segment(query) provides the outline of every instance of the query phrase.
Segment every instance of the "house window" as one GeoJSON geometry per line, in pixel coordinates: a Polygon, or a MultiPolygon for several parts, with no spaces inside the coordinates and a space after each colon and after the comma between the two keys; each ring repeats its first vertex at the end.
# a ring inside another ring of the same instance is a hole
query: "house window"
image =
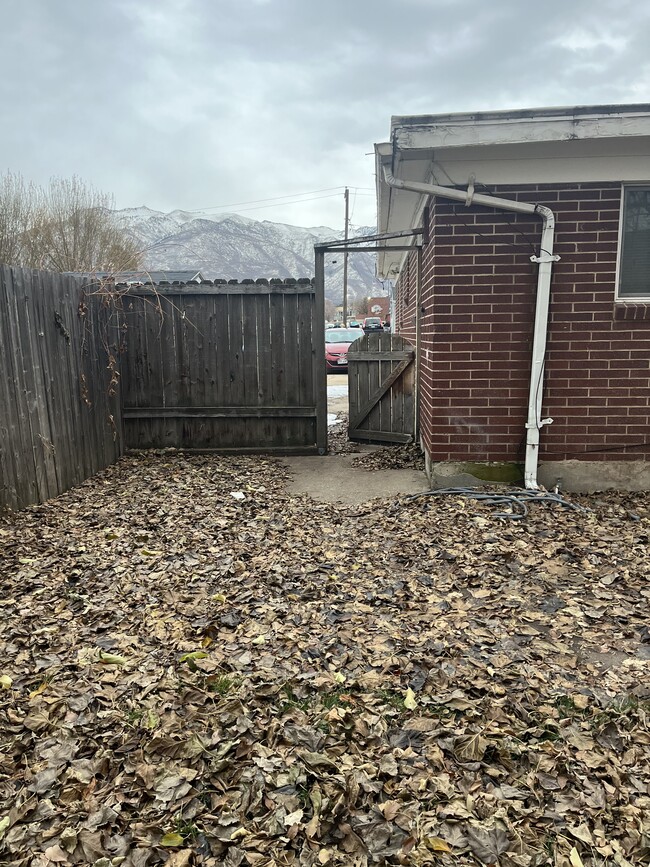
{"type": "Polygon", "coordinates": [[[623,300],[628,299],[650,298],[650,186],[642,187],[624,187],[623,210],[621,226],[621,243],[620,252],[618,297],[623,300]]]}

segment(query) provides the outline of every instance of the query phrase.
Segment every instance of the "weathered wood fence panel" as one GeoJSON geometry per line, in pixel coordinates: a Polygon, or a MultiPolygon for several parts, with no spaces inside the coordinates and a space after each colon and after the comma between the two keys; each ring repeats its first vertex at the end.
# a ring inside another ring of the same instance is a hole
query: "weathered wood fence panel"
{"type": "Polygon", "coordinates": [[[123,418],[126,448],[177,448],[228,452],[315,453],[326,450],[326,378],[324,368],[324,331],[322,299],[317,301],[312,283],[259,284],[134,288],[124,298],[126,352],[122,357],[123,418]]]}
{"type": "Polygon", "coordinates": [[[388,333],[373,333],[360,338],[350,346],[348,353],[349,400],[350,404],[349,425],[349,439],[362,441],[408,443],[413,441],[415,428],[415,376],[414,353],[412,345],[402,337],[388,333]]]}
{"type": "Polygon", "coordinates": [[[119,339],[119,329],[107,300],[86,290],[83,278],[0,266],[0,507],[19,508],[46,500],[64,491],[117,460],[122,450],[119,395],[112,381],[117,362],[115,341],[119,339]]]}

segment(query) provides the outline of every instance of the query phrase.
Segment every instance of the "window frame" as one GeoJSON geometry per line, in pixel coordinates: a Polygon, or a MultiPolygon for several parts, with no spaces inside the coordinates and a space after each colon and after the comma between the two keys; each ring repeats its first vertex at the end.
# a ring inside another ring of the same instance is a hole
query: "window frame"
{"type": "Polygon", "coordinates": [[[643,182],[642,181],[622,183],[621,188],[620,210],[619,221],[619,227],[617,245],[617,249],[615,295],[615,302],[619,304],[650,304],[650,289],[647,295],[637,296],[620,294],[620,285],[623,254],[625,205],[626,194],[628,190],[634,190],[638,189],[650,191],[650,181],[643,182]]]}

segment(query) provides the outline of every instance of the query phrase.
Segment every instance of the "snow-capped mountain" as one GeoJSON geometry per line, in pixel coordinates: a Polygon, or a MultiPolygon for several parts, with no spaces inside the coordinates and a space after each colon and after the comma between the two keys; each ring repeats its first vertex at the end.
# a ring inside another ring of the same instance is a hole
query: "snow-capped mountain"
{"type": "MultiPolygon", "coordinates": [[[[267,221],[258,221],[235,214],[210,215],[177,210],[167,213],[141,207],[114,211],[116,219],[141,246],[144,251],[144,267],[153,270],[200,270],[206,278],[240,279],[266,277],[312,277],[314,272],[314,243],[341,238],[341,233],[327,227],[304,228],[267,221]]],[[[348,283],[350,299],[386,294],[382,282],[375,277],[375,254],[359,253],[348,257],[348,283]]],[[[326,296],[337,304],[342,300],[343,254],[326,255],[326,296]]],[[[374,234],[374,228],[354,227],[352,235],[374,234]]]]}

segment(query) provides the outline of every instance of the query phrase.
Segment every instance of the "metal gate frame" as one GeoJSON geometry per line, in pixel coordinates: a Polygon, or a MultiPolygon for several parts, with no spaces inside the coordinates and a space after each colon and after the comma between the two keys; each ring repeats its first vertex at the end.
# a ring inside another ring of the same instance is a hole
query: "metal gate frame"
{"type": "Polygon", "coordinates": [[[317,297],[324,299],[325,279],[324,274],[325,254],[339,252],[346,254],[354,252],[408,251],[417,250],[416,303],[415,384],[415,405],[414,438],[419,437],[420,373],[421,316],[422,258],[422,247],[429,242],[427,208],[424,216],[423,227],[399,232],[378,234],[347,239],[346,238],[315,245],[315,286],[317,297]],[[421,235],[421,243],[389,245],[381,242],[411,238],[415,239],[421,235]]]}

